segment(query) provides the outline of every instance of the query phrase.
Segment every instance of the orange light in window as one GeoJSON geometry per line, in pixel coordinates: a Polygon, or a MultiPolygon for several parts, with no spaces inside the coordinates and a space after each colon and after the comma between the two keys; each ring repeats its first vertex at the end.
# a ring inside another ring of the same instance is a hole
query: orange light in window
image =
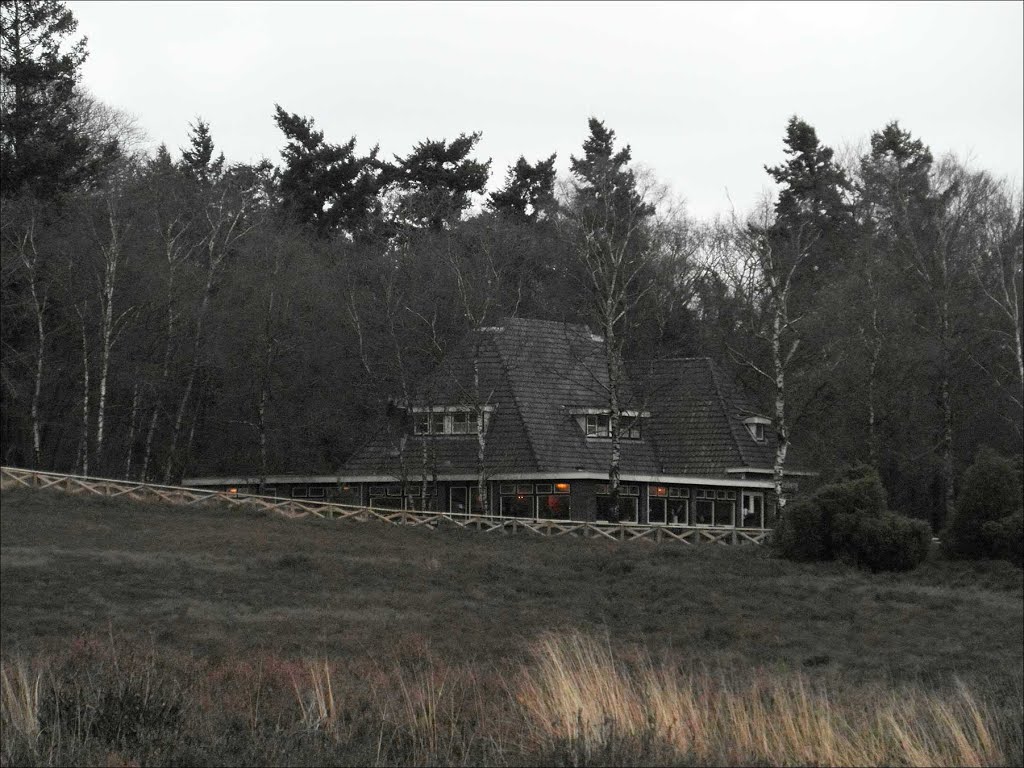
{"type": "Polygon", "coordinates": [[[668,495],[667,487],[661,486],[656,486],[651,488],[651,495],[660,497],[668,495]]]}
{"type": "Polygon", "coordinates": [[[518,495],[516,496],[517,500],[523,500],[526,498],[525,495],[518,495]]]}
{"type": "Polygon", "coordinates": [[[234,487],[228,489],[229,494],[236,494],[238,493],[238,489],[234,487]]]}
{"type": "Polygon", "coordinates": [[[563,493],[569,492],[570,488],[569,483],[556,483],[554,486],[556,492],[563,493]]]}

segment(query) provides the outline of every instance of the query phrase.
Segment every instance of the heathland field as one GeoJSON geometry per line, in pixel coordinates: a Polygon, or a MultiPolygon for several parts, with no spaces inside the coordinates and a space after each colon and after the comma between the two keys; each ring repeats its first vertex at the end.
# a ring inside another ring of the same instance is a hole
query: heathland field
{"type": "Polygon", "coordinates": [[[1022,764],[1024,589],[1020,570],[1002,562],[967,564],[931,560],[911,574],[866,574],[839,564],[795,564],[775,559],[763,548],[608,542],[278,518],[223,509],[192,509],[20,490],[3,493],[0,513],[3,683],[2,764],[737,764],[1022,764]]]}

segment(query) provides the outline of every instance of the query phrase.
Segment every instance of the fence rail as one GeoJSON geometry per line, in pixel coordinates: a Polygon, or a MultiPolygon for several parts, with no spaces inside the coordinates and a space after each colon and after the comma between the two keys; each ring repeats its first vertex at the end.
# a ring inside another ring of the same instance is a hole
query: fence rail
{"type": "Polygon", "coordinates": [[[288,518],[318,517],[324,519],[366,522],[374,520],[395,525],[419,526],[434,529],[445,525],[485,532],[526,533],[549,536],[571,535],[618,541],[642,540],[652,542],[674,541],[690,545],[710,543],[721,544],[763,544],[768,535],[768,530],[751,528],[722,528],[653,524],[615,523],[504,517],[433,511],[395,510],[236,493],[30,470],[0,466],[0,488],[24,487],[42,489],[50,488],[75,494],[125,498],[146,502],[154,501],[182,505],[223,504],[270,511],[288,518]]]}

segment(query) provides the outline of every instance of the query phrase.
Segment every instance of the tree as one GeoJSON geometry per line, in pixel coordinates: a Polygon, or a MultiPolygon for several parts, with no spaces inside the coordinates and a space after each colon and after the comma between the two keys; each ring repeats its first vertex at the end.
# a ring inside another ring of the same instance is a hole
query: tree
{"type": "Polygon", "coordinates": [[[974,257],[970,263],[971,274],[983,298],[982,304],[991,311],[985,330],[998,339],[998,346],[1003,354],[989,365],[978,363],[1006,394],[1009,404],[1009,420],[1019,441],[1024,431],[1022,416],[1024,409],[1024,204],[1019,190],[1013,192],[1006,183],[993,186],[989,196],[982,203],[983,224],[974,257]]]}
{"type": "Polygon", "coordinates": [[[275,104],[275,121],[288,142],[281,152],[285,165],[280,174],[279,187],[282,209],[294,223],[311,226],[318,236],[326,237],[341,230],[357,240],[370,237],[378,227],[381,211],[378,174],[377,147],[373,148],[367,156],[360,156],[355,153],[356,137],[341,145],[326,142],[322,131],[315,130],[313,119],[289,113],[275,104]]]}
{"type": "Polygon", "coordinates": [[[649,224],[656,207],[646,200],[629,165],[631,158],[630,146],[615,151],[614,132],[593,116],[588,122],[590,133],[583,145],[583,157],[571,156],[572,187],[564,215],[573,247],[574,275],[585,298],[584,313],[602,336],[611,444],[609,464],[609,517],[617,522],[619,514],[619,472],[623,423],[627,386],[624,364],[630,325],[641,301],[652,287],[651,270],[652,239],[649,224]]]}
{"type": "Polygon", "coordinates": [[[225,163],[223,151],[214,159],[214,144],[208,123],[204,122],[201,118],[197,118],[196,122],[190,125],[189,147],[181,149],[181,159],[179,167],[185,176],[201,186],[208,185],[222,176],[225,163]]]}
{"type": "Polygon", "coordinates": [[[51,199],[66,191],[80,188],[93,182],[110,162],[119,156],[118,141],[91,136],[82,129],[82,104],[75,94],[81,66],[87,55],[85,39],[71,40],[78,26],[71,11],[58,0],[5,0],[0,7],[0,64],[2,75],[0,101],[4,118],[0,130],[0,185],[6,198],[27,191],[42,199],[51,199]]]}
{"type": "Polygon", "coordinates": [[[553,154],[548,158],[531,165],[521,155],[516,164],[508,169],[504,187],[490,194],[487,206],[492,212],[508,217],[519,223],[534,223],[539,219],[550,214],[555,209],[555,196],[554,192],[555,174],[554,164],[557,154],[553,154]]]}
{"type": "Polygon", "coordinates": [[[468,157],[483,134],[477,132],[461,135],[452,141],[427,139],[418,143],[406,157],[395,156],[396,164],[385,166],[383,180],[392,190],[392,216],[399,226],[410,228],[427,228],[438,231],[454,225],[470,205],[472,194],[482,193],[488,181],[490,161],[482,162],[468,157]]]}
{"type": "Polygon", "coordinates": [[[893,122],[871,136],[871,153],[862,160],[865,191],[874,206],[878,236],[899,267],[912,296],[917,322],[926,332],[934,350],[930,357],[937,386],[941,425],[936,447],[940,460],[942,515],[934,523],[939,528],[954,512],[954,410],[952,384],[958,329],[955,319],[970,260],[973,255],[982,202],[987,198],[991,180],[984,175],[970,173],[950,157],[936,163],[927,147],[893,122]]]}
{"type": "Polygon", "coordinates": [[[745,223],[734,220],[731,228],[721,234],[717,244],[722,251],[719,261],[721,272],[730,285],[730,289],[742,298],[746,316],[742,334],[753,344],[745,349],[729,346],[730,354],[746,368],[753,371],[767,383],[772,393],[772,413],[776,439],[773,473],[774,490],[781,515],[786,502],[783,484],[784,472],[790,441],[789,387],[794,360],[803,340],[799,324],[804,318],[796,312],[794,297],[796,280],[805,268],[816,236],[809,226],[775,227],[773,204],[767,197],[745,223]]]}

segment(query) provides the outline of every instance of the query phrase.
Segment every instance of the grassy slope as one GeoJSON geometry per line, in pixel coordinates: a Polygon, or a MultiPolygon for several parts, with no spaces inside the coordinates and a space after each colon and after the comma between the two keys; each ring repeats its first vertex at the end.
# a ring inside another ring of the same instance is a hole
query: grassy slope
{"type": "Polygon", "coordinates": [[[772,559],[763,549],[606,542],[390,527],[381,524],[295,521],[223,510],[199,510],[18,490],[3,493],[0,520],[0,622],[4,653],[35,653],[64,646],[74,637],[107,634],[216,658],[255,648],[295,657],[360,655],[425,645],[453,662],[514,660],[545,629],[576,628],[608,637],[614,646],[627,642],[732,666],[803,667],[849,679],[904,679],[1020,675],[1024,626],[1021,571],[1003,563],[972,565],[931,562],[912,574],[872,576],[837,565],[799,565],[772,559]]]}

